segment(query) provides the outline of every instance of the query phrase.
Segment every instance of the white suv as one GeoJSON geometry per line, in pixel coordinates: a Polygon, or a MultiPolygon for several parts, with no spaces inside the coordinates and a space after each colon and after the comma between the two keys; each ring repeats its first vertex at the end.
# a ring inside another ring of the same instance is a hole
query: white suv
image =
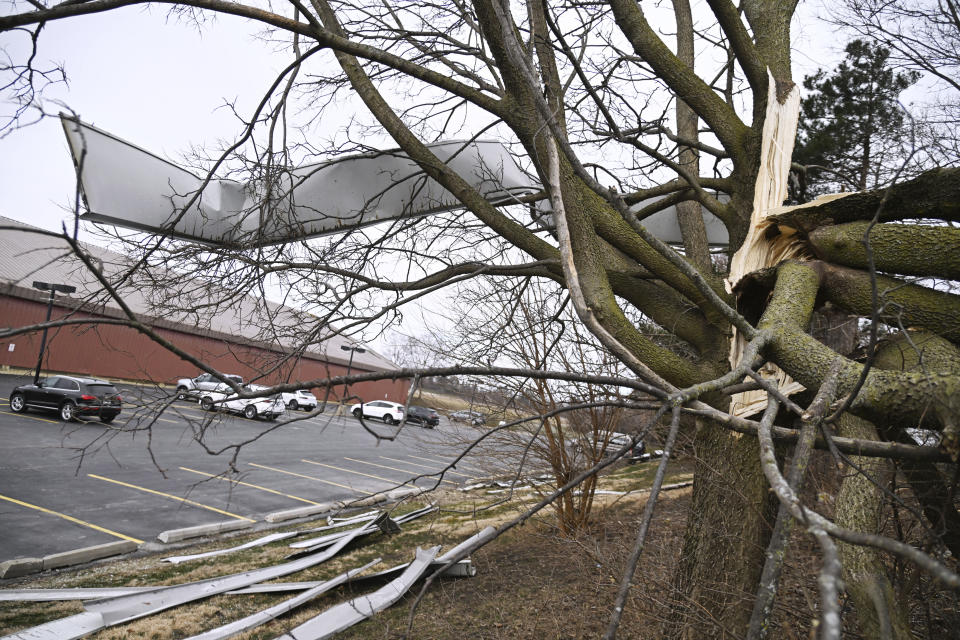
{"type": "Polygon", "coordinates": [[[317,398],[310,392],[306,390],[298,390],[294,392],[285,392],[281,394],[284,403],[289,410],[294,411],[298,409],[302,409],[306,411],[312,411],[316,409],[318,405],[317,398]]]}
{"type": "Polygon", "coordinates": [[[404,405],[394,402],[378,400],[366,403],[355,404],[350,407],[350,411],[355,417],[360,418],[362,413],[363,417],[377,418],[381,419],[388,424],[395,424],[401,421],[404,415],[404,405]]]}

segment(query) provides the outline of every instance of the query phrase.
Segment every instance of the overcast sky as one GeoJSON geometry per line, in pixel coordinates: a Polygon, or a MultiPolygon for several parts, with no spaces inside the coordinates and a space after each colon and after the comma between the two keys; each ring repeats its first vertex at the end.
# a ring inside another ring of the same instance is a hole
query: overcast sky
{"type": "MultiPolygon", "coordinates": [[[[193,145],[202,146],[237,135],[238,125],[223,103],[236,101],[242,112],[249,112],[258,91],[269,83],[281,59],[253,37],[249,26],[237,18],[221,17],[198,34],[197,28],[166,19],[162,8],[146,9],[134,7],[47,25],[41,37],[40,60],[64,61],[70,82],[45,92],[47,110],[54,113],[62,109],[54,101],[65,103],[84,120],[165,157],[178,158],[193,145]]],[[[0,215],[54,230],[69,216],[75,182],[73,167],[59,119],[51,117],[0,140],[0,215]]],[[[0,44],[18,59],[28,41],[17,34],[1,33],[0,44]]]]}

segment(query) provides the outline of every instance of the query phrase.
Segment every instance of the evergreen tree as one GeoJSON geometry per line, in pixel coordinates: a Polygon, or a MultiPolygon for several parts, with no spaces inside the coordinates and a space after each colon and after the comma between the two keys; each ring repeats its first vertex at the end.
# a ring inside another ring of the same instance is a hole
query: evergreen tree
{"type": "Polygon", "coordinates": [[[918,80],[920,74],[914,71],[898,72],[889,65],[890,50],[882,46],[858,39],[845,46],[846,58],[830,75],[822,69],[803,80],[807,95],[802,101],[797,143],[794,153],[795,161],[807,167],[798,199],[829,192],[866,190],[886,186],[911,155],[911,135],[905,135],[906,114],[898,102],[899,95],[918,80]]]}

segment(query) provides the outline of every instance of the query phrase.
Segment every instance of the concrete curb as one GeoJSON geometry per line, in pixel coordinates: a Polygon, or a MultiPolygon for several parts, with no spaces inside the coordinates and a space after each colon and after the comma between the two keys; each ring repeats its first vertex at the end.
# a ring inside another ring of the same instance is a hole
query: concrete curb
{"type": "Polygon", "coordinates": [[[47,570],[62,567],[80,564],[107,557],[133,552],[138,549],[138,543],[127,540],[113,542],[45,556],[42,560],[43,570],[47,570]]]}
{"type": "Polygon", "coordinates": [[[41,572],[47,570],[83,564],[104,558],[133,552],[138,549],[138,543],[127,540],[122,540],[48,555],[41,558],[22,558],[6,561],[0,563],[0,579],[14,578],[41,572]]]}
{"type": "Polygon", "coordinates": [[[328,503],[321,503],[316,505],[285,510],[270,513],[265,516],[264,520],[271,523],[279,522],[331,512],[339,511],[345,507],[345,503],[341,502],[332,502],[328,503]]]}
{"type": "Polygon", "coordinates": [[[418,488],[408,488],[404,489],[403,488],[390,491],[386,494],[387,501],[398,501],[402,499],[419,495],[426,493],[426,490],[418,488]]]}
{"type": "Polygon", "coordinates": [[[221,522],[165,531],[160,533],[157,537],[161,542],[165,543],[176,542],[191,538],[211,535],[219,533],[236,531],[253,527],[255,522],[235,520],[221,522]]]}
{"type": "Polygon", "coordinates": [[[20,558],[18,559],[10,560],[0,563],[0,578],[14,578],[42,571],[43,567],[43,560],[39,558],[20,558]]]}

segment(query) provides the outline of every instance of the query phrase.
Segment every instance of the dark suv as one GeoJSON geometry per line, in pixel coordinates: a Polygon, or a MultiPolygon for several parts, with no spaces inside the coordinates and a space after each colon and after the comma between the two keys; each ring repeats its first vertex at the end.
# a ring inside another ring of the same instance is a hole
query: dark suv
{"type": "Polygon", "coordinates": [[[440,416],[437,411],[433,409],[417,406],[410,406],[407,412],[407,421],[409,422],[421,424],[427,428],[435,428],[439,423],[440,416]]]}
{"type": "Polygon", "coordinates": [[[98,417],[102,422],[109,423],[121,412],[122,400],[116,388],[110,382],[98,379],[63,376],[53,376],[34,384],[20,385],[11,392],[9,405],[11,410],[18,413],[33,409],[59,412],[61,419],[71,421],[79,417],[98,417]]]}

